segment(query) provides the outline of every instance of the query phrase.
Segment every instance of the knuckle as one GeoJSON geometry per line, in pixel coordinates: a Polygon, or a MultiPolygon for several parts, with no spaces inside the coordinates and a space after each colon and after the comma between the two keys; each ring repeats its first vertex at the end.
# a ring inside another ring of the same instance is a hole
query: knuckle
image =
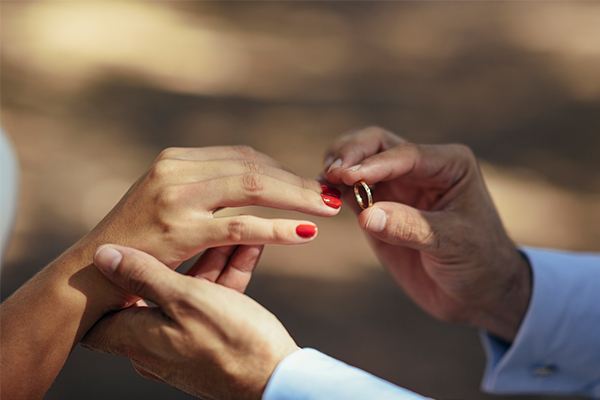
{"type": "Polygon", "coordinates": [[[466,145],[462,144],[450,144],[451,148],[462,158],[466,160],[468,162],[472,164],[477,162],[476,156],[470,147],[466,145]]]}
{"type": "Polygon", "coordinates": [[[310,180],[303,177],[299,177],[300,179],[300,187],[304,190],[308,190],[317,189],[317,185],[318,185],[314,180],[310,180]]]}
{"type": "Polygon", "coordinates": [[[178,204],[181,196],[179,186],[170,185],[164,187],[159,190],[155,197],[155,203],[159,210],[170,209],[178,204]]]}
{"type": "MultiPolygon", "coordinates": [[[[319,198],[318,202],[322,202],[322,201],[319,196],[315,196],[315,192],[312,191],[312,190],[305,189],[301,190],[300,189],[299,197],[300,195],[300,200],[299,204],[305,205],[314,203],[316,198],[319,198]]],[[[295,211],[298,211],[302,208],[299,206],[295,208],[295,211]]]]}
{"type": "Polygon", "coordinates": [[[287,238],[286,232],[286,228],[283,223],[277,222],[273,224],[273,226],[271,235],[272,237],[270,238],[274,241],[272,242],[278,243],[285,242],[287,238]]]}
{"type": "Polygon", "coordinates": [[[435,245],[435,236],[427,223],[423,223],[421,215],[411,212],[407,212],[403,217],[396,220],[393,231],[396,238],[404,242],[411,243],[418,243],[427,246],[435,245]]]}
{"type": "Polygon", "coordinates": [[[255,151],[252,147],[245,145],[236,145],[231,148],[243,158],[254,159],[258,157],[256,150],[255,151]]]}
{"type": "Polygon", "coordinates": [[[251,195],[256,195],[264,189],[264,181],[263,177],[259,174],[254,172],[250,172],[243,175],[241,181],[241,186],[244,191],[251,195]]]}
{"type": "Polygon", "coordinates": [[[396,226],[395,232],[397,237],[401,240],[405,242],[413,242],[415,239],[417,226],[416,228],[416,223],[414,217],[409,214],[401,221],[397,221],[396,226]]]}
{"type": "Polygon", "coordinates": [[[178,186],[168,186],[161,189],[155,196],[155,214],[153,222],[158,228],[160,233],[164,235],[164,239],[167,240],[174,236],[185,229],[185,223],[184,218],[181,218],[181,208],[180,206],[182,197],[181,188],[178,186]]]}
{"type": "Polygon", "coordinates": [[[227,224],[226,231],[226,235],[229,240],[233,243],[240,243],[251,236],[251,224],[248,218],[244,217],[240,217],[231,221],[227,224]]]}
{"type": "Polygon", "coordinates": [[[385,133],[383,132],[387,132],[386,130],[379,126],[375,125],[371,125],[364,128],[363,127],[363,132],[373,135],[381,135],[385,133]]]}
{"type": "Polygon", "coordinates": [[[394,146],[395,149],[400,150],[405,153],[408,153],[414,155],[418,155],[421,151],[418,145],[414,143],[410,142],[403,142],[394,146]]]}
{"type": "Polygon", "coordinates": [[[151,180],[158,181],[162,181],[172,176],[176,169],[178,164],[179,163],[175,160],[167,158],[168,159],[160,159],[153,163],[149,171],[148,176],[151,180]]]}
{"type": "Polygon", "coordinates": [[[382,127],[376,125],[372,125],[372,126],[365,127],[362,131],[364,136],[370,137],[374,137],[379,139],[383,142],[388,138],[391,136],[395,136],[390,131],[382,127]]]}
{"type": "Polygon", "coordinates": [[[249,159],[244,159],[242,162],[243,169],[248,173],[262,174],[263,170],[262,166],[257,162],[255,160],[249,159]]]}
{"type": "Polygon", "coordinates": [[[157,161],[169,159],[176,157],[180,152],[180,148],[170,147],[172,148],[167,148],[161,151],[156,159],[157,161]]]}
{"type": "Polygon", "coordinates": [[[395,157],[400,157],[408,163],[412,163],[412,168],[415,168],[418,160],[422,158],[422,148],[418,145],[414,143],[408,142],[402,142],[393,146],[391,150],[390,150],[395,157]]]}

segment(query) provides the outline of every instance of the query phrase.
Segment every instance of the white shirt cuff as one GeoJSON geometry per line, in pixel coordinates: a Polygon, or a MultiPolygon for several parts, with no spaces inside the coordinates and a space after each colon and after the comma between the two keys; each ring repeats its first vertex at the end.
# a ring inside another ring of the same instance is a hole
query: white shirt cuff
{"type": "Polygon", "coordinates": [[[302,349],[291,354],[280,362],[271,377],[261,400],[362,400],[366,399],[391,400],[423,400],[424,398],[414,393],[396,386],[388,382],[328,356],[313,349],[302,349]]]}

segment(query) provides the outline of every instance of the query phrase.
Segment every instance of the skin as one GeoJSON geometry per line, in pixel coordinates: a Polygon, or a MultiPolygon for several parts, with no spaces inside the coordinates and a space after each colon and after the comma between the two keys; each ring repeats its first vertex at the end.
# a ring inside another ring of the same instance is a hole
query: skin
{"type": "MultiPolygon", "coordinates": [[[[350,133],[335,141],[327,151],[323,175],[327,181],[344,189],[347,201],[354,205],[352,185],[362,179],[373,188],[375,204],[366,211],[354,206],[360,226],[368,233],[375,250],[393,277],[415,302],[432,315],[445,321],[463,323],[484,329],[507,341],[513,339],[526,310],[531,292],[530,267],[508,237],[487,191],[476,160],[468,148],[457,145],[428,146],[412,144],[380,128],[367,128],[350,133]]],[[[268,311],[241,294],[257,261],[256,249],[221,248],[207,252],[185,277],[168,270],[187,254],[197,252],[200,247],[185,247],[189,235],[200,235],[214,245],[228,244],[192,229],[186,230],[186,222],[198,214],[187,215],[173,231],[168,224],[155,225],[156,217],[177,215],[185,206],[170,207],[169,201],[158,201],[155,215],[149,219],[124,201],[125,216],[146,225],[142,237],[154,228],[166,243],[147,237],[141,242],[132,242],[152,255],[117,246],[111,246],[116,255],[103,247],[96,255],[95,263],[108,278],[119,300],[103,310],[131,304],[141,296],[155,301],[159,308],[149,308],[139,301],[126,310],[106,316],[84,338],[86,346],[101,351],[123,354],[131,358],[138,372],[145,377],[170,384],[199,397],[221,399],[239,398],[259,399],[276,365],[297,348],[281,324],[268,311]],[[187,233],[181,236],[169,234],[180,231],[187,233]],[[230,285],[233,290],[213,282],[230,285]]],[[[193,180],[167,191],[167,199],[189,199],[188,190],[196,184],[193,180]]],[[[236,228],[227,238],[256,243],[236,228]]],[[[270,192],[268,198],[251,197],[253,204],[274,206],[270,192]]],[[[293,203],[283,207],[307,212],[305,206],[293,203]]],[[[220,206],[216,201],[208,209],[214,210],[220,206]]],[[[324,214],[333,215],[336,211],[329,208],[324,214]]],[[[294,185],[307,190],[304,183],[294,185]]],[[[170,172],[158,176],[172,177],[170,172]]],[[[242,205],[242,201],[226,205],[242,205]]],[[[95,245],[103,241],[89,240],[95,245]]],[[[109,214],[107,226],[112,227],[109,214]]],[[[319,189],[310,187],[316,195],[319,189]]]]}
{"type": "Polygon", "coordinates": [[[361,228],[367,232],[371,243],[383,264],[401,288],[425,311],[443,321],[467,324],[487,331],[509,342],[513,340],[526,311],[531,293],[531,274],[528,262],[518,251],[507,235],[486,187],[476,159],[470,149],[461,145],[421,145],[410,143],[381,128],[371,127],[352,132],[336,139],[326,152],[323,176],[329,183],[344,187],[346,204],[352,204],[361,228]],[[353,185],[361,179],[371,186],[375,204],[363,211],[354,198],[353,185]]]}
{"type": "Polygon", "coordinates": [[[227,286],[238,287],[246,282],[264,244],[303,244],[315,239],[298,237],[295,228],[301,224],[315,225],[309,221],[278,219],[267,220],[251,216],[215,217],[215,212],[221,208],[254,205],[297,211],[325,217],[336,215],[338,210],[324,203],[319,182],[299,177],[272,159],[245,146],[186,149],[166,149],[107,216],[87,235],[15,292],[1,307],[1,390],[3,397],[14,399],[40,399],[54,380],[72,349],[84,335],[105,313],[135,304],[140,297],[106,279],[93,264],[93,256],[97,248],[104,243],[116,243],[145,251],[172,269],[203,250],[211,248],[196,269],[202,268],[209,278],[227,286]]]}
{"type": "MultiPolygon", "coordinates": [[[[507,341],[513,339],[526,310],[531,292],[530,267],[507,235],[486,188],[475,157],[468,148],[458,145],[427,146],[408,143],[399,137],[380,128],[373,127],[355,131],[336,140],[326,152],[323,174],[325,180],[343,189],[346,204],[350,204],[358,216],[358,224],[366,231],[375,250],[394,279],[419,306],[440,320],[462,323],[486,330],[507,341]],[[361,179],[372,187],[375,205],[363,211],[355,201],[352,186],[361,179]]],[[[103,319],[84,339],[87,346],[96,350],[129,356],[140,373],[148,378],[163,381],[200,397],[221,399],[242,398],[258,399],[276,364],[296,348],[282,326],[273,322],[274,316],[254,302],[252,308],[237,303],[238,294],[222,293],[233,297],[224,301],[209,301],[207,295],[185,305],[185,320],[176,316],[177,332],[186,331],[185,343],[180,341],[179,336],[159,335],[170,323],[159,319],[148,310],[123,311],[103,319]],[[151,317],[156,329],[146,328],[137,320],[151,317]]],[[[150,263],[140,253],[128,262],[119,264],[120,273],[104,272],[125,288],[133,286],[116,275],[127,276],[126,268],[140,281],[132,287],[145,287],[151,283],[151,277],[141,278],[135,263],[150,263]]],[[[162,296],[160,309],[166,312],[171,300],[162,296]]],[[[175,304],[186,295],[179,292],[175,304]]],[[[120,249],[125,261],[129,255],[120,249]]],[[[188,289],[190,294],[197,289],[188,289]]]]}
{"type": "MultiPolygon", "coordinates": [[[[298,348],[281,323],[269,312],[253,300],[243,294],[249,279],[233,287],[215,284],[210,277],[210,269],[205,266],[191,269],[185,276],[174,272],[148,254],[126,247],[109,245],[99,249],[94,262],[109,279],[123,288],[156,303],[157,307],[137,305],[102,319],[84,339],[84,346],[105,352],[123,354],[130,357],[135,368],[142,376],[156,381],[168,383],[192,395],[205,399],[260,399],[270,376],[281,360],[298,348]]],[[[215,260],[214,267],[228,271],[222,260],[215,260]]],[[[253,257],[246,257],[241,263],[255,264],[253,257]]]]}

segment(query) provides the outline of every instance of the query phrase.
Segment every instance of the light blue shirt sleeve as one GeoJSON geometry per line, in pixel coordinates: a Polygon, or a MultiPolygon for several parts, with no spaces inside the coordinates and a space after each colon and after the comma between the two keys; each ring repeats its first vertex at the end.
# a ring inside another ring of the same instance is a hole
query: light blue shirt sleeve
{"type": "Polygon", "coordinates": [[[390,400],[424,400],[422,396],[396,386],[361,370],[341,362],[315,350],[307,348],[294,352],[280,362],[271,377],[261,400],[363,400],[367,399],[390,400]]]}
{"type": "Polygon", "coordinates": [[[482,385],[483,390],[495,393],[581,394],[600,399],[600,254],[572,253],[561,251],[534,249],[524,249],[532,267],[533,283],[532,294],[528,310],[513,343],[509,345],[482,331],[481,336],[487,358],[487,366],[482,385]]]}

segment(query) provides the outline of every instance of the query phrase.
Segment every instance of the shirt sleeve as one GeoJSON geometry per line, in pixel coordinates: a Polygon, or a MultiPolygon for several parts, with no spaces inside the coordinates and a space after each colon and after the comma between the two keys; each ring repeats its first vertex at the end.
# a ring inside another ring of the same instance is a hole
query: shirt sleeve
{"type": "Polygon", "coordinates": [[[391,400],[424,400],[422,396],[396,386],[372,375],[328,356],[313,349],[302,349],[291,354],[280,362],[271,377],[261,400],[362,400],[366,399],[391,400]]]}
{"type": "Polygon", "coordinates": [[[532,267],[533,285],[529,307],[514,341],[510,344],[502,342],[485,332],[480,332],[487,358],[487,365],[482,384],[483,390],[494,393],[505,393],[581,394],[600,399],[600,254],[572,253],[561,251],[534,249],[524,249],[532,267]]]}

